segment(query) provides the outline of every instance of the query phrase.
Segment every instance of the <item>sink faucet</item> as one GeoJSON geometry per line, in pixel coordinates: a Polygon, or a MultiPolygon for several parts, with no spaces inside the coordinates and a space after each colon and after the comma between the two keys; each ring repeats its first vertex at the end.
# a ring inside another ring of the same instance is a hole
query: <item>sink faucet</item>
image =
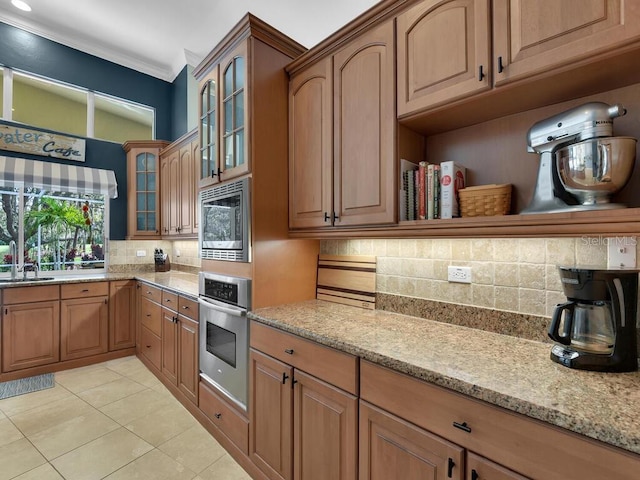
{"type": "Polygon", "coordinates": [[[11,280],[16,280],[17,274],[17,248],[16,244],[14,240],[11,240],[9,244],[9,248],[11,259],[11,280]]]}

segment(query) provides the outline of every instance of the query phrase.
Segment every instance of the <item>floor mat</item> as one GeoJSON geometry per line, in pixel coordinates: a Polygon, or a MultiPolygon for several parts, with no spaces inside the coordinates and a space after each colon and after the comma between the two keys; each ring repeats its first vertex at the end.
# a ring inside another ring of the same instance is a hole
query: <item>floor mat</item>
{"type": "Polygon", "coordinates": [[[4,382],[0,382],[0,399],[11,397],[41,390],[54,387],[55,382],[53,373],[48,373],[31,377],[4,382]]]}

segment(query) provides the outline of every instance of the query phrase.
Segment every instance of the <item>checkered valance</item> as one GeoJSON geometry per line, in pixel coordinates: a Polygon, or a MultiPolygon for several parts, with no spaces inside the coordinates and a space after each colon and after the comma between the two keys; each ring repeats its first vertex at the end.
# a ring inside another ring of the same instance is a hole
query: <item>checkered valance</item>
{"type": "Polygon", "coordinates": [[[0,184],[6,187],[17,187],[23,185],[29,185],[55,192],[64,192],[102,194],[111,198],[117,198],[117,182],[113,171],[49,162],[24,159],[20,158],[0,156],[0,184]]]}

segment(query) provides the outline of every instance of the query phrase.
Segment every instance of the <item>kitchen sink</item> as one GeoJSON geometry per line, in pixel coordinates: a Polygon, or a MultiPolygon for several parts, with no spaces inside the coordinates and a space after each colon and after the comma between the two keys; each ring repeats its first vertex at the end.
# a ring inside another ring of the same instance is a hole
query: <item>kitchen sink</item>
{"type": "Polygon", "coordinates": [[[49,280],[53,280],[56,278],[52,277],[30,277],[28,278],[4,279],[0,279],[0,283],[11,283],[32,282],[45,281],[49,280]]]}

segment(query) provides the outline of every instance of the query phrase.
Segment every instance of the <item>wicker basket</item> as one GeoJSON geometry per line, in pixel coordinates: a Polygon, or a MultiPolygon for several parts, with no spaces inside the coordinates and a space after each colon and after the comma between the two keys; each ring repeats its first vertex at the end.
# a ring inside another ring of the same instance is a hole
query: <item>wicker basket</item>
{"type": "Polygon", "coordinates": [[[500,185],[493,184],[488,185],[469,187],[459,190],[460,211],[461,217],[491,216],[498,215],[506,215],[510,213],[512,184],[506,184],[500,185]]]}

